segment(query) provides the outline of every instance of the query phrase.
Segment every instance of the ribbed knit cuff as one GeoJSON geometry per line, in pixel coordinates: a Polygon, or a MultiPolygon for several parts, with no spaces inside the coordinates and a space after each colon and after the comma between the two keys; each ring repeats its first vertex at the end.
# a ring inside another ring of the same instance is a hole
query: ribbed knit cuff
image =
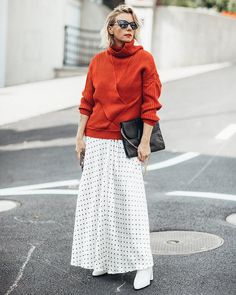
{"type": "Polygon", "coordinates": [[[154,126],[155,125],[157,121],[150,120],[146,119],[142,119],[143,122],[149,124],[147,125],[154,126]]]}
{"type": "Polygon", "coordinates": [[[82,114],[89,116],[90,116],[91,112],[90,114],[90,111],[87,110],[82,108],[78,108],[78,111],[82,114]]]}

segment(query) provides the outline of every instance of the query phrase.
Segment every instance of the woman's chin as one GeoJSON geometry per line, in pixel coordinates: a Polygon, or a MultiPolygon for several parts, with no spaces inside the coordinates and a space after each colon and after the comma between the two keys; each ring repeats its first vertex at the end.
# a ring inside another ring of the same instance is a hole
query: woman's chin
{"type": "Polygon", "coordinates": [[[121,41],[125,42],[129,42],[132,41],[133,37],[131,37],[125,36],[123,40],[121,41]]]}

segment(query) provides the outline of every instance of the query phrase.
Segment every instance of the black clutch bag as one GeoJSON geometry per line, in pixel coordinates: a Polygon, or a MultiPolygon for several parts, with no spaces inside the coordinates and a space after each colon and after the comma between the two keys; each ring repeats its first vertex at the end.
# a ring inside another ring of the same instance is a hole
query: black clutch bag
{"type": "Polygon", "coordinates": [[[83,172],[84,163],[85,151],[85,150],[84,150],[80,152],[80,165],[83,172]]]}
{"type": "MultiPolygon", "coordinates": [[[[129,158],[138,156],[138,152],[137,150],[140,143],[143,131],[143,122],[141,118],[136,118],[131,120],[120,122],[121,131],[124,148],[126,155],[129,158]]],[[[155,125],[153,127],[150,139],[150,146],[151,152],[154,152],[165,149],[165,145],[160,128],[159,121],[157,121],[155,125]]]]}

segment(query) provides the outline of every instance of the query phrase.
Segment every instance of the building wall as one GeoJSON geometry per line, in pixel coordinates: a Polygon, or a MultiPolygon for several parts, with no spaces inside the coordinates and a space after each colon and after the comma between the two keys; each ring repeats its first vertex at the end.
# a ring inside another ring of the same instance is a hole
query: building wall
{"type": "Polygon", "coordinates": [[[235,19],[227,17],[217,14],[213,14],[205,10],[197,10],[189,8],[170,6],[157,6],[154,21],[153,42],[152,51],[158,66],[162,69],[167,68],[196,65],[210,63],[215,63],[236,60],[236,23],[235,19]]]}
{"type": "Polygon", "coordinates": [[[62,65],[63,48],[66,0],[39,0],[8,0],[8,23],[7,38],[6,77],[6,86],[53,78],[54,76],[54,67],[62,65]]]}
{"type": "Polygon", "coordinates": [[[3,87],[5,84],[5,76],[6,58],[6,54],[7,34],[7,0],[0,0],[0,87],[3,87]]]}
{"type": "Polygon", "coordinates": [[[101,3],[100,5],[101,1],[91,1],[93,0],[88,1],[84,0],[81,12],[81,28],[95,30],[100,30],[102,27],[104,23],[106,17],[111,10],[106,6],[102,4],[101,3]]]}
{"type": "MultiPolygon", "coordinates": [[[[64,39],[64,25],[69,24],[95,30],[100,30],[110,9],[95,0],[27,0],[0,0],[0,86],[7,86],[36,81],[51,79],[55,77],[54,69],[62,67],[63,63],[64,39]]],[[[156,60],[158,67],[162,69],[176,67],[236,60],[236,40],[235,36],[236,28],[235,19],[219,15],[213,15],[209,12],[205,12],[189,8],[169,6],[157,6],[154,16],[154,29],[152,33],[153,39],[151,50],[156,60]]]]}
{"type": "MultiPolygon", "coordinates": [[[[7,20],[7,25],[5,31],[7,37],[6,48],[6,56],[3,57],[3,45],[1,45],[0,60],[1,69],[5,60],[6,68],[5,72],[0,71],[0,86],[7,86],[36,81],[51,79],[55,78],[55,69],[63,67],[64,43],[64,26],[67,25],[91,29],[100,30],[107,14],[109,13],[110,9],[100,3],[102,1],[82,0],[20,0],[8,0],[8,11],[7,16],[5,10],[5,16],[7,20]]],[[[0,0],[0,8],[7,2],[7,0],[0,0]]],[[[1,41],[5,37],[1,33],[1,41]]],[[[2,25],[1,31],[4,29],[2,25]]]]}

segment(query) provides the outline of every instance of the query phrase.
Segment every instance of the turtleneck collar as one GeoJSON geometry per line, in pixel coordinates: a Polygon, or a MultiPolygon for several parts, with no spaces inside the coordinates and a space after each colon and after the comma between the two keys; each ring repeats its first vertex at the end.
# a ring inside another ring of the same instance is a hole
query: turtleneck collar
{"type": "Polygon", "coordinates": [[[129,42],[125,42],[123,47],[115,46],[116,45],[109,46],[107,50],[109,54],[110,54],[117,57],[124,57],[132,55],[136,52],[141,49],[143,49],[143,47],[142,45],[138,45],[137,41],[134,39],[133,39],[129,42]]]}

